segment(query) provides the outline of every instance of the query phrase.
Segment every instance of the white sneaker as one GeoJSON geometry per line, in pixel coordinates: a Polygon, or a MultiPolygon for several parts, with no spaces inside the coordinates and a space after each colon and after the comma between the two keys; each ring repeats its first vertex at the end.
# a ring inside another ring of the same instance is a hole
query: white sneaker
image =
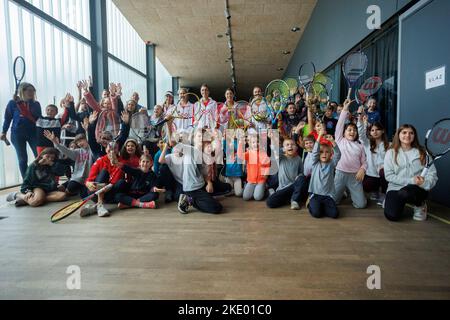
{"type": "Polygon", "coordinates": [[[294,201],[291,201],[291,210],[300,210],[300,206],[298,202],[294,201]]]}
{"type": "Polygon", "coordinates": [[[85,217],[96,214],[97,212],[97,205],[93,204],[86,204],[80,211],[80,217],[85,217]]]}
{"type": "Polygon", "coordinates": [[[423,221],[427,220],[427,207],[426,202],[422,207],[418,207],[414,206],[414,214],[413,219],[416,221],[423,221]]]}
{"type": "Polygon", "coordinates": [[[375,201],[379,200],[379,194],[377,192],[373,192],[369,194],[369,198],[370,200],[375,201]]]}
{"type": "Polygon", "coordinates": [[[98,204],[97,207],[97,215],[100,217],[108,217],[110,216],[110,212],[105,208],[103,204],[98,204]]]}
{"type": "Polygon", "coordinates": [[[382,206],[384,209],[384,203],[386,195],[382,193],[380,193],[379,196],[377,203],[377,205],[382,206]]]}

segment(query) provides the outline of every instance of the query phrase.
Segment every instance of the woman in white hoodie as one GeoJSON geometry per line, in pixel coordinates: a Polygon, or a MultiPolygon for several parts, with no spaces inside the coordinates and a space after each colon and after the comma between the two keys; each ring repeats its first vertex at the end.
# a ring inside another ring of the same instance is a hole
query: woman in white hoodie
{"type": "Polygon", "coordinates": [[[427,219],[427,207],[425,201],[427,199],[429,191],[436,185],[438,179],[436,169],[433,165],[424,178],[420,176],[426,164],[426,152],[419,142],[416,129],[411,125],[406,124],[400,127],[397,131],[394,137],[391,149],[387,151],[384,162],[385,179],[389,182],[384,208],[384,213],[387,219],[391,221],[398,221],[402,219],[405,205],[408,203],[414,205],[414,220],[423,221],[427,219]]]}

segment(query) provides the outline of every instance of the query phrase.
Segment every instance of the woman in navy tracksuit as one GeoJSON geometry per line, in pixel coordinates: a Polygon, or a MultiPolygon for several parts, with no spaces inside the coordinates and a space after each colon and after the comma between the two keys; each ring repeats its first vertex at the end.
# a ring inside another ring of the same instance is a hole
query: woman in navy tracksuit
{"type": "Polygon", "coordinates": [[[3,127],[0,137],[0,140],[5,140],[7,132],[11,125],[11,141],[16,151],[19,164],[19,167],[22,177],[24,177],[28,166],[28,159],[26,146],[27,142],[36,157],[37,153],[36,120],[42,116],[42,110],[39,102],[35,100],[36,90],[34,86],[28,83],[21,83],[18,92],[18,96],[13,100],[9,101],[5,111],[3,127]]]}

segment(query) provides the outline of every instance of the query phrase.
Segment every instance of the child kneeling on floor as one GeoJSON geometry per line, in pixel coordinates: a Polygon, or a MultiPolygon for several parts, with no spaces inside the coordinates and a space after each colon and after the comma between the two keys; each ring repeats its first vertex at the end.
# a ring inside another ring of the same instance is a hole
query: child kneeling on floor
{"type": "MultiPolygon", "coordinates": [[[[310,194],[308,208],[311,215],[315,218],[329,217],[334,219],[338,218],[339,214],[335,200],[330,195],[335,194],[334,177],[335,169],[340,159],[341,155],[339,148],[332,137],[330,135],[328,139],[333,146],[333,148],[327,144],[321,144],[317,141],[315,144],[311,155],[312,159],[312,174],[309,189],[310,194]]],[[[318,141],[322,138],[324,131],[319,132],[318,141]]]]}
{"type": "Polygon", "coordinates": [[[152,163],[152,159],[150,155],[141,155],[138,169],[119,163],[116,158],[113,162],[120,167],[124,173],[131,177],[131,182],[127,183],[124,179],[118,182],[119,186],[119,193],[116,197],[119,199],[118,208],[123,209],[133,207],[139,208],[156,209],[156,201],[159,197],[159,193],[166,191],[163,189],[156,188],[157,178],[155,174],[151,169],[152,163]]]}
{"type": "MultiPolygon", "coordinates": [[[[269,196],[266,203],[269,208],[278,208],[290,202],[291,208],[293,210],[300,210],[300,205],[302,194],[305,194],[307,189],[307,182],[303,172],[303,163],[298,153],[297,145],[293,139],[288,138],[283,141],[283,152],[280,156],[278,173],[279,185],[275,193],[269,196]]],[[[273,137],[270,137],[273,143],[273,137]]],[[[278,142],[274,145],[278,146],[278,142]]]]}

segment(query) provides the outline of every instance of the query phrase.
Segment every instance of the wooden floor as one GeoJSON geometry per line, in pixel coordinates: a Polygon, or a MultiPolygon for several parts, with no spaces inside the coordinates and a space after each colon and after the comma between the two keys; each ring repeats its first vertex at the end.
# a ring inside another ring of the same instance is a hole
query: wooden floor
{"type": "Polygon", "coordinates": [[[0,299],[436,299],[450,299],[450,225],[432,218],[423,224],[409,220],[402,223],[390,223],[384,218],[380,209],[373,205],[367,210],[358,211],[345,204],[341,209],[342,218],[335,221],[329,219],[315,220],[304,210],[297,213],[286,208],[270,211],[263,203],[245,202],[235,198],[223,200],[227,211],[224,215],[213,216],[196,212],[188,215],[179,215],[174,204],[155,210],[137,210],[116,212],[109,218],[93,217],[82,219],[76,214],[57,224],[49,223],[50,213],[62,205],[56,204],[36,209],[26,207],[17,209],[5,203],[5,192],[0,194],[0,217],[8,217],[0,220],[0,299]],[[378,265],[381,269],[381,290],[368,290],[366,284],[368,275],[366,271],[369,265],[378,265]],[[68,290],[66,268],[74,264],[81,268],[81,290],[68,290]]]}

